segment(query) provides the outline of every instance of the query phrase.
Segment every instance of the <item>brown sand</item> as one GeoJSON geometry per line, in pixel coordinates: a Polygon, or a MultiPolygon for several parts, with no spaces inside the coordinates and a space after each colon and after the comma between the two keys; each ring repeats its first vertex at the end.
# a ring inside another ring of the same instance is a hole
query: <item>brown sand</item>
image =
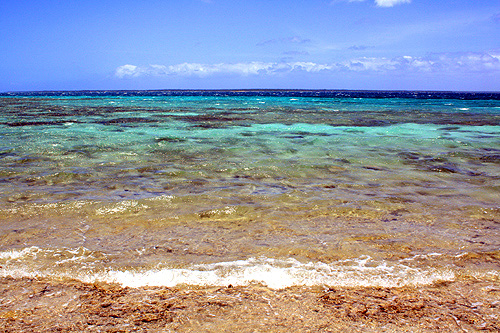
{"type": "Polygon", "coordinates": [[[179,288],[143,288],[135,289],[103,284],[87,284],[76,281],[58,281],[42,279],[24,279],[0,278],[0,332],[236,332],[348,332],[352,331],[381,332],[500,332],[500,282],[459,282],[412,288],[338,288],[332,289],[310,288],[290,288],[278,291],[259,286],[212,288],[183,287],[179,288]]]}

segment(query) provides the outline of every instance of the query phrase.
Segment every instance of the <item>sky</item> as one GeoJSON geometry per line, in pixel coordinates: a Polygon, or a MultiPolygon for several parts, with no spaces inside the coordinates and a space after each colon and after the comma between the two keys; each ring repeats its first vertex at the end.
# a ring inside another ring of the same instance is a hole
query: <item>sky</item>
{"type": "Polygon", "coordinates": [[[500,91],[500,0],[234,0],[119,0],[0,0],[0,91],[155,89],[343,89],[390,90],[500,91]]]}

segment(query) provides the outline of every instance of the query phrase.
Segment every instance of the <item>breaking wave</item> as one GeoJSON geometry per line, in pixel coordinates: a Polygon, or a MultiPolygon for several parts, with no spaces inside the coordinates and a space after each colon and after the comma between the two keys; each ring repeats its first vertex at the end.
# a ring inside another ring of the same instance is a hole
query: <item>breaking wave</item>
{"type": "Polygon", "coordinates": [[[332,263],[314,262],[301,262],[295,259],[278,259],[262,257],[225,262],[189,265],[181,268],[161,267],[161,263],[154,268],[146,269],[112,269],[104,267],[106,255],[83,248],[68,250],[46,250],[35,247],[25,249],[0,252],[0,276],[27,277],[70,278],[89,283],[99,282],[114,283],[133,288],[152,286],[172,287],[181,285],[204,286],[242,286],[254,284],[261,284],[273,289],[281,289],[294,286],[361,287],[394,287],[427,285],[442,281],[452,281],[456,279],[456,273],[451,270],[431,268],[425,269],[412,267],[402,260],[394,263],[375,260],[368,256],[337,261],[332,263]]]}

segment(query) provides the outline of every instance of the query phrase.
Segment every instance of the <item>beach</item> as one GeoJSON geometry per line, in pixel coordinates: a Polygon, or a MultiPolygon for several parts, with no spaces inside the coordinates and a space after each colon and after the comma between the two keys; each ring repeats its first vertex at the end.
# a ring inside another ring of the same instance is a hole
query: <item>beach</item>
{"type": "Polygon", "coordinates": [[[494,332],[499,330],[500,286],[500,94],[494,93],[334,91],[174,91],[103,91],[16,93],[2,94],[0,104],[0,332],[88,331],[209,332],[231,331],[256,332],[352,332],[494,332]]]}
{"type": "Polygon", "coordinates": [[[116,285],[102,284],[84,284],[78,281],[57,281],[42,279],[18,279],[2,278],[0,294],[2,298],[0,317],[1,332],[54,332],[58,331],[115,332],[143,331],[154,332],[229,332],[238,330],[244,332],[338,332],[353,331],[376,332],[497,332],[500,328],[500,283],[460,282],[413,288],[305,288],[295,287],[282,290],[274,290],[261,286],[202,288],[122,288],[116,285]]]}

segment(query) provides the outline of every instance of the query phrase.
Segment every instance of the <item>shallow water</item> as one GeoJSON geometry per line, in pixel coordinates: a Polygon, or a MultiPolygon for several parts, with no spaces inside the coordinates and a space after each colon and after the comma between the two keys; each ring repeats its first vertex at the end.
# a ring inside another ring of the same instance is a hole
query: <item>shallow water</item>
{"type": "Polygon", "coordinates": [[[130,286],[153,285],[246,285],[257,282],[276,289],[296,285],[358,286],[403,286],[464,279],[500,280],[500,94],[294,91],[260,92],[168,92],[91,92],[6,95],[0,99],[0,268],[1,275],[67,277],[88,281],[101,280],[130,286]]]}

